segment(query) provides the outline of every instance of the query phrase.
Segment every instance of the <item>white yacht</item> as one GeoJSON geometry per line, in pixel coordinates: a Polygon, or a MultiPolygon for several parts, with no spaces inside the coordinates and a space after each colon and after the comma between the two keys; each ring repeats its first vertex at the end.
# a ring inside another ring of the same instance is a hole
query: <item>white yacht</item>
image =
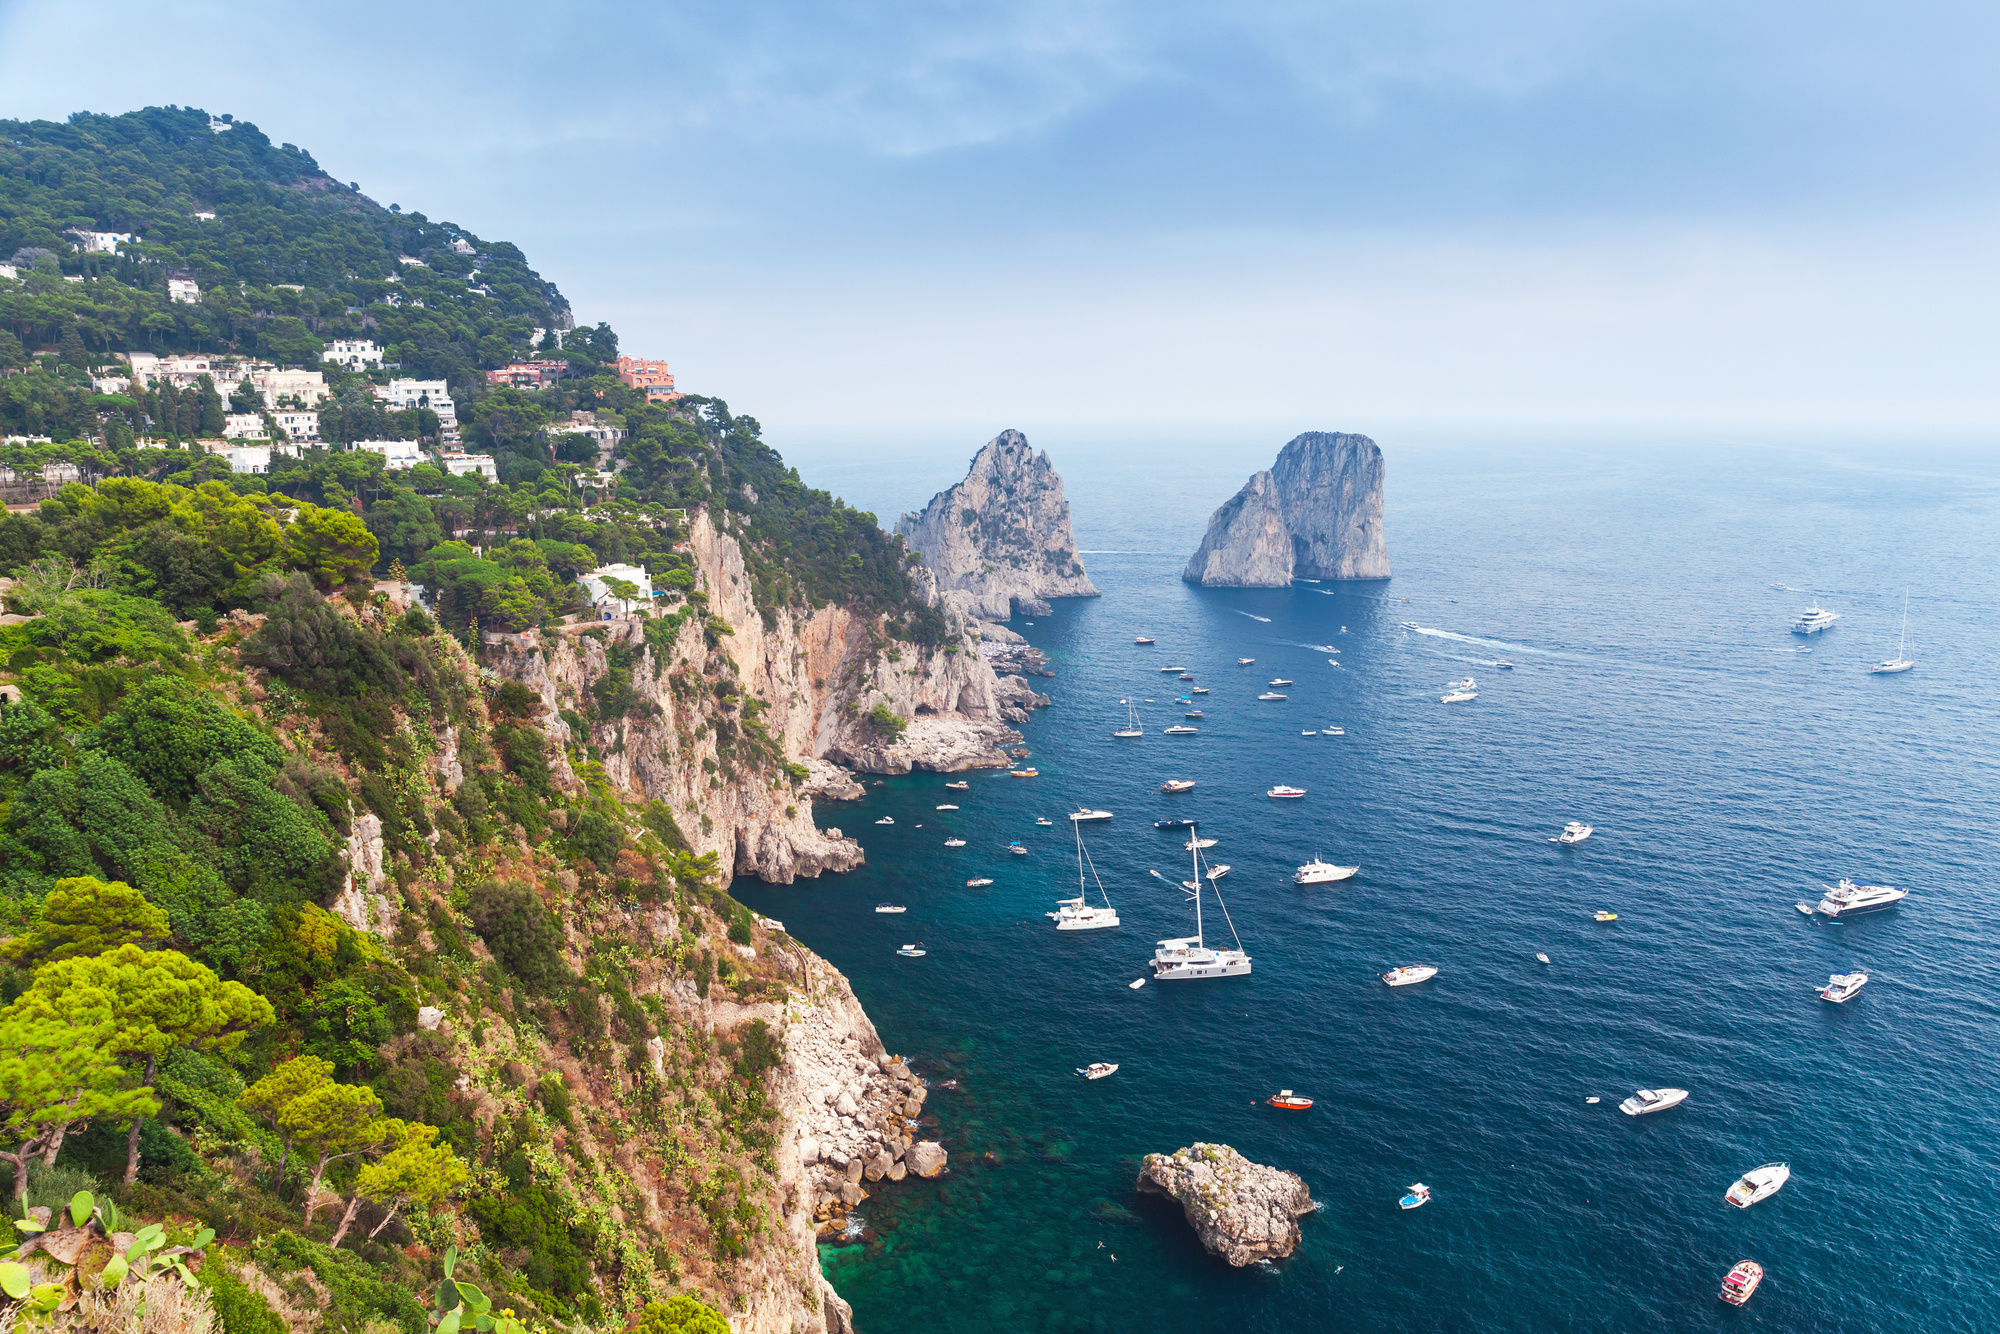
{"type": "Polygon", "coordinates": [[[1833,625],[1840,617],[1840,613],[1825,609],[1815,603],[1799,615],[1790,628],[1795,633],[1809,635],[1823,631],[1833,625]]]}
{"type": "Polygon", "coordinates": [[[1198,728],[1184,723],[1169,726],[1162,730],[1164,735],[1189,735],[1198,733],[1198,728]]]}
{"type": "Polygon", "coordinates": [[[1241,657],[1237,660],[1238,665],[1245,666],[1253,664],[1256,660],[1251,657],[1241,657]]]}
{"type": "Polygon", "coordinates": [[[1788,1163],[1764,1164],[1746,1173],[1729,1188],[1725,1195],[1726,1202],[1738,1208],[1747,1208],[1777,1193],[1789,1179],[1790,1173],[1788,1163]]]}
{"type": "Polygon", "coordinates": [[[1168,780],[1162,784],[1161,791],[1165,793],[1178,793],[1192,790],[1196,785],[1195,780],[1168,780]]]}
{"type": "Polygon", "coordinates": [[[1096,810],[1085,807],[1080,807],[1075,811],[1069,814],[1069,818],[1074,822],[1104,821],[1114,818],[1112,812],[1101,810],[1096,810]]]}
{"type": "Polygon", "coordinates": [[[1206,838],[1194,837],[1184,844],[1184,850],[1204,850],[1217,844],[1218,840],[1214,838],[1206,838]]]}
{"type": "Polygon", "coordinates": [[[1827,887],[1827,892],[1817,906],[1819,912],[1831,918],[1840,919],[1882,910],[1892,907],[1907,897],[1910,891],[1882,885],[1858,885],[1850,880],[1842,879],[1836,886],[1827,887]]]}
{"type": "Polygon", "coordinates": [[[1466,677],[1448,682],[1447,688],[1453,690],[1476,690],[1476,679],[1470,675],[1466,677]]]}
{"type": "Polygon", "coordinates": [[[1207,880],[1214,881],[1228,874],[1231,868],[1229,864],[1218,863],[1211,866],[1206,873],[1207,880]]]}
{"type": "Polygon", "coordinates": [[[944,840],[944,846],[949,847],[961,847],[966,846],[966,840],[956,837],[951,837],[944,840]]]}
{"type": "Polygon", "coordinates": [[[941,811],[955,811],[961,808],[957,804],[943,804],[937,805],[935,809],[941,811]]]}
{"type": "Polygon", "coordinates": [[[1281,784],[1273,787],[1267,791],[1267,797],[1279,799],[1299,799],[1306,795],[1305,789],[1281,784]]]}
{"type": "Polygon", "coordinates": [[[895,822],[893,817],[885,816],[874,822],[877,825],[893,825],[895,822]]]}
{"type": "Polygon", "coordinates": [[[1045,914],[1056,923],[1057,930],[1085,930],[1118,927],[1120,919],[1111,905],[1081,838],[1081,823],[1074,825],[1077,852],[1078,894],[1074,898],[1059,900],[1056,911],[1045,914]],[[1096,880],[1103,906],[1097,907],[1090,905],[1087,898],[1086,871],[1091,878],[1096,880]]]}
{"type": "Polygon", "coordinates": [[[1426,981],[1436,976],[1439,970],[1436,966],[1422,965],[1396,967],[1389,972],[1381,975],[1383,982],[1392,987],[1406,986],[1426,981]]]}
{"type": "Polygon", "coordinates": [[[1285,678],[1275,678],[1268,682],[1269,686],[1274,688],[1281,687],[1288,687],[1294,684],[1292,680],[1285,678]]]}
{"type": "Polygon", "coordinates": [[[1312,885],[1339,882],[1358,874],[1359,866],[1341,866],[1325,862],[1316,855],[1314,860],[1298,867],[1293,882],[1298,885],[1312,885]]]}
{"type": "Polygon", "coordinates": [[[1594,831],[1593,826],[1573,820],[1567,823],[1559,835],[1553,840],[1566,845],[1578,844],[1590,838],[1594,831]]]}
{"type": "Polygon", "coordinates": [[[1868,669],[1869,674],[1895,674],[1909,671],[1916,665],[1914,660],[1908,658],[1906,653],[1908,596],[1906,592],[1906,601],[1902,631],[1899,637],[1899,645],[1895,657],[1884,661],[1868,669]]]}
{"type": "MultiPolygon", "coordinates": [[[[1201,911],[1203,871],[1201,850],[1197,848],[1190,851],[1193,873],[1191,880],[1180,882],[1195,904],[1196,932],[1192,937],[1159,940],[1152,961],[1155,980],[1183,980],[1245,975],[1253,971],[1251,958],[1242,948],[1222,899],[1212,880],[1207,882],[1207,890],[1214,895],[1236,942],[1235,949],[1219,949],[1206,946],[1201,911]]],[[[1154,869],[1151,874],[1164,882],[1173,883],[1154,869]]]]}
{"type": "Polygon", "coordinates": [[[1684,1089],[1663,1088],[1659,1089],[1640,1089],[1619,1104],[1619,1110],[1630,1116],[1637,1116],[1665,1110],[1678,1105],[1687,1099],[1690,1092],[1684,1089]]]}
{"type": "Polygon", "coordinates": [[[1850,973],[1830,975],[1827,985],[1817,992],[1822,999],[1836,1003],[1843,1003],[1852,998],[1869,980],[1869,974],[1857,971],[1850,973]]]}
{"type": "Polygon", "coordinates": [[[1095,1062],[1088,1066],[1076,1069],[1076,1073],[1090,1080],[1096,1080],[1104,1078],[1116,1073],[1120,1067],[1118,1063],[1095,1062]]]}
{"type": "Polygon", "coordinates": [[[1257,698],[1260,702],[1284,701],[1288,698],[1285,694],[1268,691],[1260,694],[1257,698]]]}
{"type": "Polygon", "coordinates": [[[1128,721],[1124,728],[1114,731],[1113,736],[1119,738],[1135,738],[1143,735],[1143,731],[1137,720],[1135,707],[1129,699],[1124,701],[1127,705],[1128,711],[1128,721]]]}

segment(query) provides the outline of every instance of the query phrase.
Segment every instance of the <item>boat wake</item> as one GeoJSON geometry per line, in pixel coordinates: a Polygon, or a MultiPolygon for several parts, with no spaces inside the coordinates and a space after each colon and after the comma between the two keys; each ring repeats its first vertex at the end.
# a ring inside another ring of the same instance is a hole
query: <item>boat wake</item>
{"type": "Polygon", "coordinates": [[[1577,658],[1577,655],[1521,644],[1467,635],[1432,627],[1425,627],[1407,622],[1403,628],[1415,634],[1483,647],[1553,658],[1577,658]]]}
{"type": "Polygon", "coordinates": [[[1237,613],[1263,623],[1270,623],[1271,619],[1270,617],[1261,616],[1245,611],[1238,610],[1237,613]]]}

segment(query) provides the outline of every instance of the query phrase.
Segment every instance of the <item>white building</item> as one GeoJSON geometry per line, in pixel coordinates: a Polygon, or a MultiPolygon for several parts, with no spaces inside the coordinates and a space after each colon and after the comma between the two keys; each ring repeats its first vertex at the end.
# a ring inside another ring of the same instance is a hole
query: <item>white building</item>
{"type": "Polygon", "coordinates": [[[143,352],[129,352],[124,355],[131,367],[134,380],[147,383],[164,383],[176,388],[195,387],[204,375],[210,378],[219,392],[226,396],[246,377],[253,379],[261,372],[276,371],[274,364],[198,354],[160,356],[143,352]]]}
{"type": "Polygon", "coordinates": [[[92,376],[92,383],[96,392],[103,394],[125,394],[133,387],[129,376],[107,375],[109,376],[92,376]]]}
{"type": "Polygon", "coordinates": [[[258,475],[268,473],[273,451],[270,446],[234,446],[221,451],[228,457],[232,473],[258,475]]]}
{"type": "Polygon", "coordinates": [[[320,438],[320,413],[315,410],[284,409],[276,411],[273,415],[279,428],[283,430],[288,438],[295,442],[318,442],[320,438]]]}
{"type": "Polygon", "coordinates": [[[204,210],[196,212],[192,215],[194,219],[202,221],[213,221],[216,217],[216,213],[211,210],[204,210]]]}
{"type": "Polygon", "coordinates": [[[195,304],[200,302],[200,288],[194,280],[170,278],[167,284],[170,302],[195,304]]]}
{"type": "MultiPolygon", "coordinates": [[[[286,368],[282,369],[263,363],[249,374],[254,387],[261,392],[267,408],[276,409],[281,398],[294,398],[303,408],[313,408],[329,396],[323,372],[286,368]]],[[[317,435],[317,421],[312,431],[317,435]]]]}
{"type": "Polygon", "coordinates": [[[441,380],[392,379],[387,385],[374,387],[373,392],[378,399],[399,409],[426,408],[439,417],[441,441],[450,445],[459,439],[455,402],[449,395],[447,381],[441,380]]]}
{"type": "Polygon", "coordinates": [[[647,613],[652,605],[652,587],[649,574],[642,567],[626,564],[609,564],[580,575],[577,582],[584,587],[589,603],[603,619],[623,618],[647,613]],[[635,597],[622,597],[612,591],[609,581],[616,579],[631,585],[638,591],[635,597]]]}
{"type": "Polygon", "coordinates": [[[476,253],[475,248],[462,237],[453,239],[452,248],[459,255],[470,256],[476,253]]]}
{"type": "Polygon", "coordinates": [[[81,249],[86,253],[116,254],[119,242],[131,243],[136,239],[134,234],[90,231],[73,227],[68,233],[76,238],[81,249]]]}
{"type": "Polygon", "coordinates": [[[230,439],[265,439],[267,429],[262,413],[232,413],[226,415],[223,430],[224,437],[230,439]]]}
{"type": "Polygon", "coordinates": [[[383,350],[371,340],[336,340],[330,343],[323,356],[323,360],[338,363],[353,371],[376,368],[382,366],[383,350]]]}
{"type": "Polygon", "coordinates": [[[448,473],[454,477],[477,473],[490,482],[497,483],[497,468],[492,455],[470,454],[458,451],[444,451],[441,455],[441,462],[448,473]]]}
{"type": "Polygon", "coordinates": [[[385,469],[390,471],[407,470],[427,461],[417,441],[360,441],[354,443],[353,449],[376,453],[383,457],[385,469]]]}
{"type": "Polygon", "coordinates": [[[4,278],[19,281],[19,270],[17,266],[10,264],[0,264],[0,278],[4,278]]]}

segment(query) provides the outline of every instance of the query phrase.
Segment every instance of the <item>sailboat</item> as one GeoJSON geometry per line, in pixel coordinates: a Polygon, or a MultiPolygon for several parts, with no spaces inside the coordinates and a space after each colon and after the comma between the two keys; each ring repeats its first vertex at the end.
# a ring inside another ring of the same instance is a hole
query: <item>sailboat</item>
{"type": "Polygon", "coordinates": [[[1908,671],[1917,664],[1906,656],[1908,592],[1906,598],[1902,632],[1899,636],[1898,652],[1894,658],[1884,661],[1868,669],[1869,674],[1894,674],[1908,671]]]}
{"type": "MultiPolygon", "coordinates": [[[[1194,902],[1196,915],[1196,934],[1191,937],[1158,941],[1153,960],[1154,980],[1180,980],[1245,975],[1252,972],[1252,958],[1244,951],[1213,879],[1203,873],[1201,848],[1193,846],[1190,850],[1192,862],[1192,879],[1178,883],[1194,902]],[[1236,942],[1235,949],[1214,949],[1206,946],[1201,913],[1201,898],[1204,884],[1215,897],[1236,942]]],[[[1151,874],[1164,882],[1173,883],[1155,869],[1151,874]]]]}
{"type": "Polygon", "coordinates": [[[1081,821],[1072,825],[1075,831],[1078,862],[1079,890],[1077,897],[1058,901],[1058,910],[1045,914],[1055,921],[1057,930],[1081,930],[1117,927],[1120,923],[1084,846],[1081,836],[1081,821]],[[1088,905],[1085,881],[1086,867],[1091,878],[1096,880],[1104,906],[1100,908],[1088,905]]]}
{"type": "Polygon", "coordinates": [[[1135,738],[1143,735],[1143,730],[1137,722],[1135,707],[1129,698],[1125,701],[1128,709],[1128,721],[1125,728],[1114,732],[1114,737],[1121,738],[1135,738]]]}

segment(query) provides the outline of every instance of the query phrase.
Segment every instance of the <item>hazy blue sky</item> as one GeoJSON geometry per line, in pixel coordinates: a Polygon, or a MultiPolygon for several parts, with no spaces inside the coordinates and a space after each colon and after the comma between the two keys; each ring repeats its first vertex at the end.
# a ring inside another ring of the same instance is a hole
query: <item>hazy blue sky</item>
{"type": "Polygon", "coordinates": [[[0,115],[51,117],[172,102],[248,118],[378,198],[520,243],[588,321],[610,319],[632,352],[669,357],[683,383],[760,416],[776,441],[940,432],[971,447],[1004,425],[1063,432],[1337,429],[1599,426],[1979,430],[1995,424],[2000,12],[1993,4],[1420,0],[1309,4],[1086,0],[1059,3],[277,4],[0,0],[0,115]]]}

